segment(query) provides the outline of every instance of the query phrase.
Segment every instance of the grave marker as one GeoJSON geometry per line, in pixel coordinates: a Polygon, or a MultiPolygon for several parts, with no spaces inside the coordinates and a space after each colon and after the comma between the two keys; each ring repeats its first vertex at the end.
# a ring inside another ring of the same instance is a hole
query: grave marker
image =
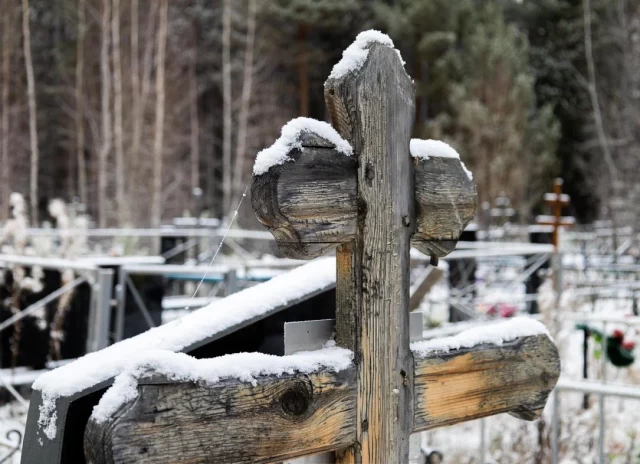
{"type": "Polygon", "coordinates": [[[553,193],[545,193],[544,200],[547,205],[551,207],[553,212],[551,216],[544,215],[536,217],[536,222],[540,225],[549,225],[553,227],[552,238],[552,242],[557,252],[559,244],[559,236],[558,232],[560,227],[573,227],[575,224],[575,218],[568,216],[562,216],[563,209],[569,206],[570,200],[569,195],[562,193],[563,179],[559,178],[554,180],[553,193]]]}
{"type": "Polygon", "coordinates": [[[267,463],[336,450],[339,463],[407,463],[410,433],[504,412],[530,420],[538,416],[560,373],[557,350],[538,322],[517,320],[487,333],[481,331],[446,340],[409,345],[409,252],[411,244],[435,258],[449,253],[475,212],[475,188],[459,159],[437,144],[429,156],[410,157],[410,142],[413,126],[415,94],[413,86],[388,36],[369,32],[359,36],[325,85],[325,98],[336,133],[318,121],[296,120],[283,128],[283,137],[270,149],[268,162],[260,154],[252,184],[252,203],[259,220],[272,231],[281,250],[290,257],[311,259],[337,247],[337,291],[336,342],[354,353],[348,366],[327,364],[311,371],[291,369],[270,375],[256,375],[253,383],[230,377],[212,383],[180,380],[153,370],[137,380],[138,398],[124,402],[107,420],[90,419],[85,435],[85,453],[90,463],[125,463],[144,458],[146,463],[267,463]]]}

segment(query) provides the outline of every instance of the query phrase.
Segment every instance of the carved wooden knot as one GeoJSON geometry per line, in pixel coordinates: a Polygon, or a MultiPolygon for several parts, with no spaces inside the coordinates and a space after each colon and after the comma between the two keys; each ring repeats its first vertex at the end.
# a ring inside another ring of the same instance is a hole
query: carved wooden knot
{"type": "Polygon", "coordinates": [[[312,386],[309,382],[305,382],[302,378],[287,387],[287,388],[279,397],[277,401],[284,415],[288,417],[299,418],[305,415],[309,409],[313,398],[313,390],[312,386]]]}

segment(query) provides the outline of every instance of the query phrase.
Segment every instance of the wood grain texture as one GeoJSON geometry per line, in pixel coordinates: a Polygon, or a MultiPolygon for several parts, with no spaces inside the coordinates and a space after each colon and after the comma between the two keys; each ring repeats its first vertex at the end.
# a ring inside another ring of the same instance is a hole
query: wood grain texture
{"type": "Polygon", "coordinates": [[[277,462],[292,458],[346,447],[355,441],[355,369],[341,372],[258,378],[256,386],[235,380],[224,381],[213,386],[155,380],[141,382],[137,399],[121,408],[110,422],[101,424],[90,421],[85,432],[85,453],[88,463],[125,463],[142,462],[152,464],[181,463],[258,463],[277,462]]]}
{"type": "MultiPolygon", "coordinates": [[[[340,450],[340,463],[356,463],[360,457],[359,446],[348,447],[356,442],[356,369],[353,367],[338,374],[328,372],[311,375],[289,375],[259,378],[256,386],[235,380],[227,380],[215,385],[173,382],[157,377],[140,381],[138,399],[125,404],[108,422],[100,424],[90,421],[85,433],[85,453],[90,464],[168,463],[191,464],[201,463],[216,464],[277,462],[330,450],[340,450]]],[[[543,335],[520,338],[501,346],[489,345],[424,356],[414,353],[415,384],[413,388],[414,419],[412,433],[500,413],[509,413],[528,420],[535,418],[542,409],[559,375],[560,367],[558,353],[552,341],[543,335]]]]}
{"type": "Polygon", "coordinates": [[[288,156],[291,160],[269,169],[267,173],[252,178],[251,193],[252,207],[260,222],[272,232],[281,251],[288,257],[302,259],[311,259],[319,256],[355,235],[356,218],[355,214],[357,161],[355,157],[345,155],[336,151],[332,143],[315,134],[305,133],[302,137],[302,149],[292,149],[288,156]]]}
{"type": "MultiPolygon", "coordinates": [[[[357,215],[357,159],[338,152],[332,143],[313,133],[305,133],[302,138],[302,149],[293,149],[288,155],[290,160],[281,165],[272,167],[267,173],[252,178],[251,197],[253,208],[258,218],[273,234],[281,251],[288,257],[300,259],[312,259],[341,244],[348,243],[355,239],[357,215]]],[[[413,193],[417,227],[412,239],[412,245],[428,255],[444,256],[453,249],[462,231],[474,216],[476,200],[475,186],[463,170],[459,160],[442,158],[432,158],[428,160],[415,160],[414,181],[415,189],[413,193]]]]}
{"type": "Polygon", "coordinates": [[[413,237],[413,245],[420,251],[431,256],[444,257],[454,249],[458,239],[475,214],[477,198],[475,184],[468,177],[461,164],[460,160],[452,158],[431,157],[427,160],[421,159],[414,159],[415,167],[415,187],[416,231],[413,237]]]}
{"type": "Polygon", "coordinates": [[[498,347],[491,345],[483,345],[468,349],[463,349],[440,355],[434,354],[423,356],[415,355],[415,406],[414,431],[425,430],[506,412],[526,420],[533,420],[540,415],[549,395],[556,383],[560,373],[560,363],[557,348],[547,336],[540,335],[521,338],[498,347]]]}
{"type": "Polygon", "coordinates": [[[409,252],[411,235],[414,229],[413,168],[409,151],[409,142],[413,131],[415,91],[396,52],[390,47],[372,44],[363,68],[338,79],[329,79],[325,84],[325,96],[334,127],[350,142],[358,159],[357,186],[357,222],[353,247],[353,293],[344,298],[351,298],[358,332],[355,355],[357,370],[357,445],[354,450],[356,462],[366,463],[406,463],[408,458],[409,440],[413,420],[412,381],[413,364],[409,347],[409,252]]]}
{"type": "Polygon", "coordinates": [[[339,346],[357,353],[358,327],[358,321],[356,317],[356,292],[355,285],[356,279],[354,263],[355,263],[354,246],[350,243],[338,246],[336,254],[336,341],[339,346]]]}

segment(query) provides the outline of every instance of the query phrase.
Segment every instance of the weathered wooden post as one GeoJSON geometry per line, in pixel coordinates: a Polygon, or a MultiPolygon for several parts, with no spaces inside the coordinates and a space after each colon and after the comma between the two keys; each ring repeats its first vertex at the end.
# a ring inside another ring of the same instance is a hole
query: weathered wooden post
{"type": "MultiPolygon", "coordinates": [[[[475,212],[476,193],[471,178],[453,150],[441,142],[410,141],[414,108],[414,88],[390,39],[374,30],[359,35],[325,83],[325,97],[335,131],[327,123],[301,118],[288,122],[276,144],[257,155],[252,186],[252,204],[257,217],[274,235],[281,250],[289,257],[311,259],[337,247],[337,285],[336,341],[340,347],[337,361],[331,348],[283,358],[276,363],[287,366],[281,372],[255,365],[251,382],[225,367],[237,360],[247,365],[247,357],[191,361],[196,372],[215,372],[215,379],[207,382],[207,374],[172,374],[164,355],[128,372],[124,381],[129,397],[120,404],[113,404],[116,392],[107,393],[110,414],[94,414],[85,431],[85,453],[89,463],[132,462],[137,455],[150,463],[173,461],[187,463],[266,463],[335,450],[341,463],[407,463],[410,433],[503,412],[530,420],[539,414],[559,375],[558,352],[541,325],[534,321],[511,321],[488,332],[476,331],[449,339],[409,345],[409,253],[411,244],[436,259],[449,253],[475,212]],[[353,354],[345,363],[344,353],[353,354]]],[[[264,358],[255,357],[250,361],[258,365],[264,358]]]]}
{"type": "Polygon", "coordinates": [[[414,198],[414,179],[409,144],[413,128],[415,94],[412,82],[406,73],[400,58],[392,47],[374,42],[370,46],[366,62],[361,69],[352,69],[344,74],[334,71],[325,85],[325,96],[332,120],[340,135],[351,143],[358,162],[357,177],[357,218],[354,241],[338,250],[337,287],[338,296],[337,319],[339,330],[338,342],[356,353],[357,379],[356,446],[350,452],[357,462],[406,462],[408,458],[409,438],[413,423],[413,360],[409,348],[409,254],[411,237],[415,229],[414,198]]]}
{"type": "Polygon", "coordinates": [[[273,231],[281,247],[291,257],[310,258],[337,244],[337,302],[336,327],[338,344],[354,352],[357,366],[357,446],[350,451],[351,457],[364,462],[406,462],[413,412],[413,360],[409,348],[409,253],[412,236],[419,225],[418,244],[426,252],[437,257],[448,253],[473,214],[475,207],[475,189],[458,162],[449,164],[443,160],[426,162],[411,157],[409,144],[413,128],[415,95],[413,83],[405,71],[400,57],[387,36],[373,32],[359,37],[334,69],[325,85],[325,98],[334,128],[350,145],[353,156],[331,153],[333,144],[300,122],[301,153],[287,155],[296,165],[274,166],[254,180],[252,199],[258,218],[273,231]],[[414,175],[419,177],[418,188],[414,188],[414,175]],[[301,184],[309,191],[301,193],[301,184]]]}
{"type": "Polygon", "coordinates": [[[325,85],[325,97],[333,123],[340,135],[351,143],[358,163],[356,200],[358,208],[354,241],[338,250],[337,286],[338,300],[336,319],[340,329],[338,342],[356,353],[357,374],[356,379],[356,438],[358,445],[350,451],[358,462],[407,462],[409,450],[409,437],[413,424],[413,359],[409,350],[409,251],[415,224],[413,193],[414,181],[409,145],[413,129],[415,92],[398,54],[389,46],[374,42],[370,46],[366,62],[361,69],[352,69],[344,74],[334,71],[325,85]]]}

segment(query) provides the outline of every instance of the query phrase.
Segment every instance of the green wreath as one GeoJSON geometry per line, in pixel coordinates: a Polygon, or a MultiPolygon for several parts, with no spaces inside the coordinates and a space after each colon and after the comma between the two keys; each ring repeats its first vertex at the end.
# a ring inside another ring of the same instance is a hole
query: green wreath
{"type": "MultiPolygon", "coordinates": [[[[606,337],[606,355],[611,364],[617,367],[630,367],[635,361],[634,348],[635,350],[635,342],[628,340],[625,341],[625,334],[621,330],[617,329],[612,332],[612,334],[606,337]]],[[[596,359],[601,359],[603,348],[603,334],[600,330],[592,328],[585,324],[577,324],[575,328],[585,331],[586,334],[593,337],[594,341],[600,345],[594,351],[594,355],[596,359]]]]}

